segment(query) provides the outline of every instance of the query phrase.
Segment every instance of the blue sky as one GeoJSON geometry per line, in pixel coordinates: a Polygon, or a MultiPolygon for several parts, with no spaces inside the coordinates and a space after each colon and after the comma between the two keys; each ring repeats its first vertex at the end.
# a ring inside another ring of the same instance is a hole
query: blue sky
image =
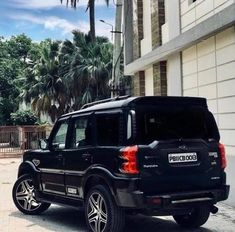
{"type": "MultiPolygon", "coordinates": [[[[72,38],[71,32],[73,29],[77,29],[83,32],[88,32],[89,30],[88,12],[85,12],[88,0],[79,0],[78,7],[76,10],[70,8],[66,8],[65,1],[63,5],[60,4],[60,0],[0,0],[0,36],[4,36],[6,38],[19,34],[24,33],[35,41],[40,41],[46,38],[59,39],[72,38]]],[[[97,35],[102,35],[111,38],[111,27],[100,22],[99,20],[102,19],[111,24],[114,25],[115,9],[112,1],[110,1],[110,6],[107,8],[104,0],[96,0],[96,31],[97,35]]]]}

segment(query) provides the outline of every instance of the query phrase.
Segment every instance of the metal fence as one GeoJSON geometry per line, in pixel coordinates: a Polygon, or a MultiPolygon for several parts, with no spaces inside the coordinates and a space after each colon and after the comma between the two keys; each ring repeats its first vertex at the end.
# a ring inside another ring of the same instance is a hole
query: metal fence
{"type": "Polygon", "coordinates": [[[49,134],[51,130],[51,126],[0,126],[0,157],[4,157],[21,155],[25,150],[36,149],[38,148],[38,141],[47,137],[48,137],[49,134]]]}

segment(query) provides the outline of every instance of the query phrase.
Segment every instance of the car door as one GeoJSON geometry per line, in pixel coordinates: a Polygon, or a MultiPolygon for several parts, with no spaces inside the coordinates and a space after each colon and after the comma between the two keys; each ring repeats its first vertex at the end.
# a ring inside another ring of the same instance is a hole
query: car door
{"type": "Polygon", "coordinates": [[[74,116],[71,120],[71,125],[69,135],[70,133],[70,139],[69,148],[65,154],[64,152],[64,167],[65,177],[66,195],[71,197],[80,198],[82,197],[82,189],[81,191],[82,184],[82,179],[87,168],[92,164],[93,156],[92,157],[94,148],[92,147],[93,141],[93,137],[92,120],[91,115],[83,115],[79,116],[74,116]]]}
{"type": "Polygon", "coordinates": [[[42,155],[40,167],[41,175],[40,173],[41,179],[42,189],[44,192],[62,195],[65,195],[64,177],[64,173],[63,166],[64,165],[63,160],[64,153],[66,153],[67,140],[69,124],[68,118],[62,119],[57,122],[55,126],[49,139],[49,145],[48,143],[49,150],[44,151],[42,155]]]}

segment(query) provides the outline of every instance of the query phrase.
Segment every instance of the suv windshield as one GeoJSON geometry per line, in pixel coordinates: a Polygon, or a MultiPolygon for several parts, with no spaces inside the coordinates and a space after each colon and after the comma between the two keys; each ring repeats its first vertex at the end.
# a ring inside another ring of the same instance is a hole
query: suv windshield
{"type": "Polygon", "coordinates": [[[138,107],[136,110],[136,119],[137,139],[138,143],[143,144],[148,144],[156,140],[183,139],[190,139],[194,138],[207,139],[214,138],[212,139],[219,140],[219,134],[213,115],[205,108],[197,106],[186,107],[174,106],[168,107],[148,107],[146,110],[146,107],[138,107]]]}

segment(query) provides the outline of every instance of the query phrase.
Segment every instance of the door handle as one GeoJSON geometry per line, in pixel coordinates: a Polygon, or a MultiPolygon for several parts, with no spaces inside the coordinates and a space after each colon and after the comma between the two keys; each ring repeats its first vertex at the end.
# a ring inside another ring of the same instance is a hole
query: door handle
{"type": "Polygon", "coordinates": [[[61,154],[59,154],[55,157],[60,160],[63,158],[63,155],[61,154]]]}
{"type": "Polygon", "coordinates": [[[83,153],[85,154],[82,154],[82,158],[86,161],[89,161],[91,158],[91,154],[87,153],[83,153]]]}

